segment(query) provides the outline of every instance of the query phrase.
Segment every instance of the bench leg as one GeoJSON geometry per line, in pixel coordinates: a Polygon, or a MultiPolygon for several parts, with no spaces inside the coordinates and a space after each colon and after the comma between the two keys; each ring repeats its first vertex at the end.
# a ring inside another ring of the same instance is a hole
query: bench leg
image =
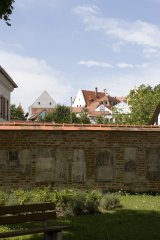
{"type": "Polygon", "coordinates": [[[62,240],[62,231],[58,232],[45,232],[44,235],[44,240],[62,240]]]}

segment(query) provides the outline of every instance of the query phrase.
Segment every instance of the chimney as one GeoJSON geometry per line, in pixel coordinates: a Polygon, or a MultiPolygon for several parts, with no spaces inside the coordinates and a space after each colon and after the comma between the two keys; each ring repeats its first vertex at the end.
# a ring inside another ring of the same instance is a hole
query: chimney
{"type": "Polygon", "coordinates": [[[95,96],[97,99],[97,95],[98,89],[99,88],[95,87],[95,96]]]}

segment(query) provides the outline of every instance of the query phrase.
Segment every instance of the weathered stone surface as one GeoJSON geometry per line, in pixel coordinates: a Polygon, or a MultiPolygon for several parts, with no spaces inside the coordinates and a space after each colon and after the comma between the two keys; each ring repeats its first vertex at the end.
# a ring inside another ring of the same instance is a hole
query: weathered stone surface
{"type": "Polygon", "coordinates": [[[7,169],[7,165],[8,155],[8,151],[4,150],[0,150],[0,172],[1,174],[5,172],[7,169]]]}
{"type": "Polygon", "coordinates": [[[85,157],[85,153],[83,149],[75,149],[73,153],[73,157],[72,170],[72,181],[75,182],[85,182],[86,178],[86,166],[85,157]]]}
{"type": "Polygon", "coordinates": [[[55,150],[46,149],[42,149],[38,151],[34,151],[34,155],[36,152],[36,182],[50,182],[54,181],[54,176],[55,162],[55,158],[53,152],[55,150]]]}
{"type": "Polygon", "coordinates": [[[124,153],[124,181],[127,183],[132,183],[136,181],[137,181],[137,176],[136,172],[137,164],[137,149],[133,147],[127,147],[129,148],[125,148],[124,153]]]}
{"type": "Polygon", "coordinates": [[[112,181],[114,178],[114,150],[112,149],[98,149],[96,155],[96,180],[99,181],[112,181]]]}
{"type": "Polygon", "coordinates": [[[152,180],[160,180],[160,150],[158,149],[148,149],[146,152],[146,175],[147,179],[152,180]]]}
{"type": "Polygon", "coordinates": [[[27,175],[25,176],[31,175],[32,171],[32,157],[31,150],[22,150],[18,152],[19,158],[19,165],[20,163],[19,169],[20,173],[27,175]]]}
{"type": "Polygon", "coordinates": [[[8,151],[8,152],[7,167],[8,171],[14,171],[19,172],[19,154],[17,150],[12,150],[8,151]]]}
{"type": "Polygon", "coordinates": [[[61,148],[57,148],[56,151],[56,155],[55,172],[55,179],[54,177],[55,182],[62,182],[66,183],[68,180],[68,153],[67,149],[61,148]]]}

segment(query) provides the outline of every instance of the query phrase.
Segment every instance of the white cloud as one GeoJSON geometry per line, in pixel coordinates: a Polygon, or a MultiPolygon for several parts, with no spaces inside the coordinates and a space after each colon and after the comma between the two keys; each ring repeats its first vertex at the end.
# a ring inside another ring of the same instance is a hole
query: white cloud
{"type": "Polygon", "coordinates": [[[78,64],[80,65],[84,65],[88,67],[99,67],[108,68],[112,68],[114,67],[110,64],[105,62],[100,62],[92,60],[88,60],[90,61],[79,61],[78,64]]]}
{"type": "Polygon", "coordinates": [[[48,92],[57,103],[65,103],[67,96],[71,96],[73,90],[70,85],[66,83],[66,80],[63,75],[59,72],[54,71],[44,60],[40,60],[35,58],[24,57],[16,54],[0,50],[0,63],[2,66],[14,80],[18,86],[18,88],[14,90],[11,96],[11,102],[17,104],[21,103],[26,112],[28,108],[44,90],[48,91],[48,92]]]}
{"type": "Polygon", "coordinates": [[[73,12],[80,15],[97,14],[98,14],[102,11],[99,10],[101,9],[99,8],[95,5],[90,6],[92,5],[83,5],[81,6],[77,6],[77,7],[73,9],[73,12]]]}
{"type": "Polygon", "coordinates": [[[115,39],[128,43],[140,45],[146,47],[146,46],[160,49],[160,28],[155,25],[148,22],[137,20],[133,22],[128,22],[122,19],[110,18],[105,17],[107,18],[102,17],[102,15],[97,15],[95,10],[95,6],[86,7],[91,10],[87,11],[84,6],[79,6],[74,9],[74,12],[80,16],[85,24],[86,30],[90,30],[99,31],[103,33],[107,36],[109,36],[115,39]]]}
{"type": "Polygon", "coordinates": [[[150,85],[153,87],[159,84],[160,83],[159,79],[160,73],[160,65],[159,63],[156,65],[152,65],[151,64],[149,68],[137,68],[133,71],[128,71],[124,73],[123,71],[114,71],[114,73],[112,73],[105,75],[99,77],[98,79],[93,76],[86,82],[90,83],[92,81],[93,85],[90,85],[90,88],[94,89],[95,85],[96,86],[100,89],[98,90],[104,89],[106,88],[108,93],[112,96],[124,96],[128,95],[129,91],[135,87],[136,86],[140,86],[141,84],[150,85]]]}
{"type": "Polygon", "coordinates": [[[146,63],[138,64],[134,64],[122,63],[118,63],[117,66],[119,68],[125,69],[126,68],[144,68],[148,66],[148,64],[146,63]]]}
{"type": "Polygon", "coordinates": [[[151,48],[153,47],[149,48],[145,48],[143,51],[144,55],[146,58],[159,57],[160,55],[159,49],[155,48],[151,48]]]}
{"type": "Polygon", "coordinates": [[[123,63],[119,63],[118,65],[117,63],[117,67],[122,68],[134,68],[134,65],[132,64],[123,63]]]}

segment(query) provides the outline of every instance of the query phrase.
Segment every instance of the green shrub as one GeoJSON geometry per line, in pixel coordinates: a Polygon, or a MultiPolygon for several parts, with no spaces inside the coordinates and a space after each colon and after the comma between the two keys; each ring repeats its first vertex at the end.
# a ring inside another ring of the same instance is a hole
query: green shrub
{"type": "Polygon", "coordinates": [[[93,190],[89,190],[91,191],[87,191],[86,194],[85,207],[87,212],[93,214],[93,213],[97,213],[99,210],[99,202],[102,197],[102,194],[100,192],[93,190]]]}
{"type": "Polygon", "coordinates": [[[5,205],[20,205],[25,204],[29,202],[31,198],[31,192],[23,190],[24,189],[17,189],[19,190],[15,190],[11,192],[8,195],[8,199],[7,197],[5,205]]]}
{"type": "Polygon", "coordinates": [[[72,199],[71,203],[71,207],[74,215],[80,215],[84,213],[85,211],[85,196],[84,192],[80,193],[82,192],[75,192],[72,199]]]}
{"type": "Polygon", "coordinates": [[[5,205],[8,198],[8,194],[2,191],[0,191],[0,205],[3,205],[1,206],[5,205]]]}
{"type": "Polygon", "coordinates": [[[108,193],[110,194],[106,194],[101,198],[100,203],[100,208],[104,210],[109,210],[120,207],[120,201],[117,194],[113,193],[108,193]]]}
{"type": "Polygon", "coordinates": [[[30,202],[35,203],[51,202],[55,202],[55,195],[53,191],[52,193],[52,189],[49,187],[45,187],[43,188],[37,188],[31,191],[30,192],[31,196],[30,197],[30,202]]]}

